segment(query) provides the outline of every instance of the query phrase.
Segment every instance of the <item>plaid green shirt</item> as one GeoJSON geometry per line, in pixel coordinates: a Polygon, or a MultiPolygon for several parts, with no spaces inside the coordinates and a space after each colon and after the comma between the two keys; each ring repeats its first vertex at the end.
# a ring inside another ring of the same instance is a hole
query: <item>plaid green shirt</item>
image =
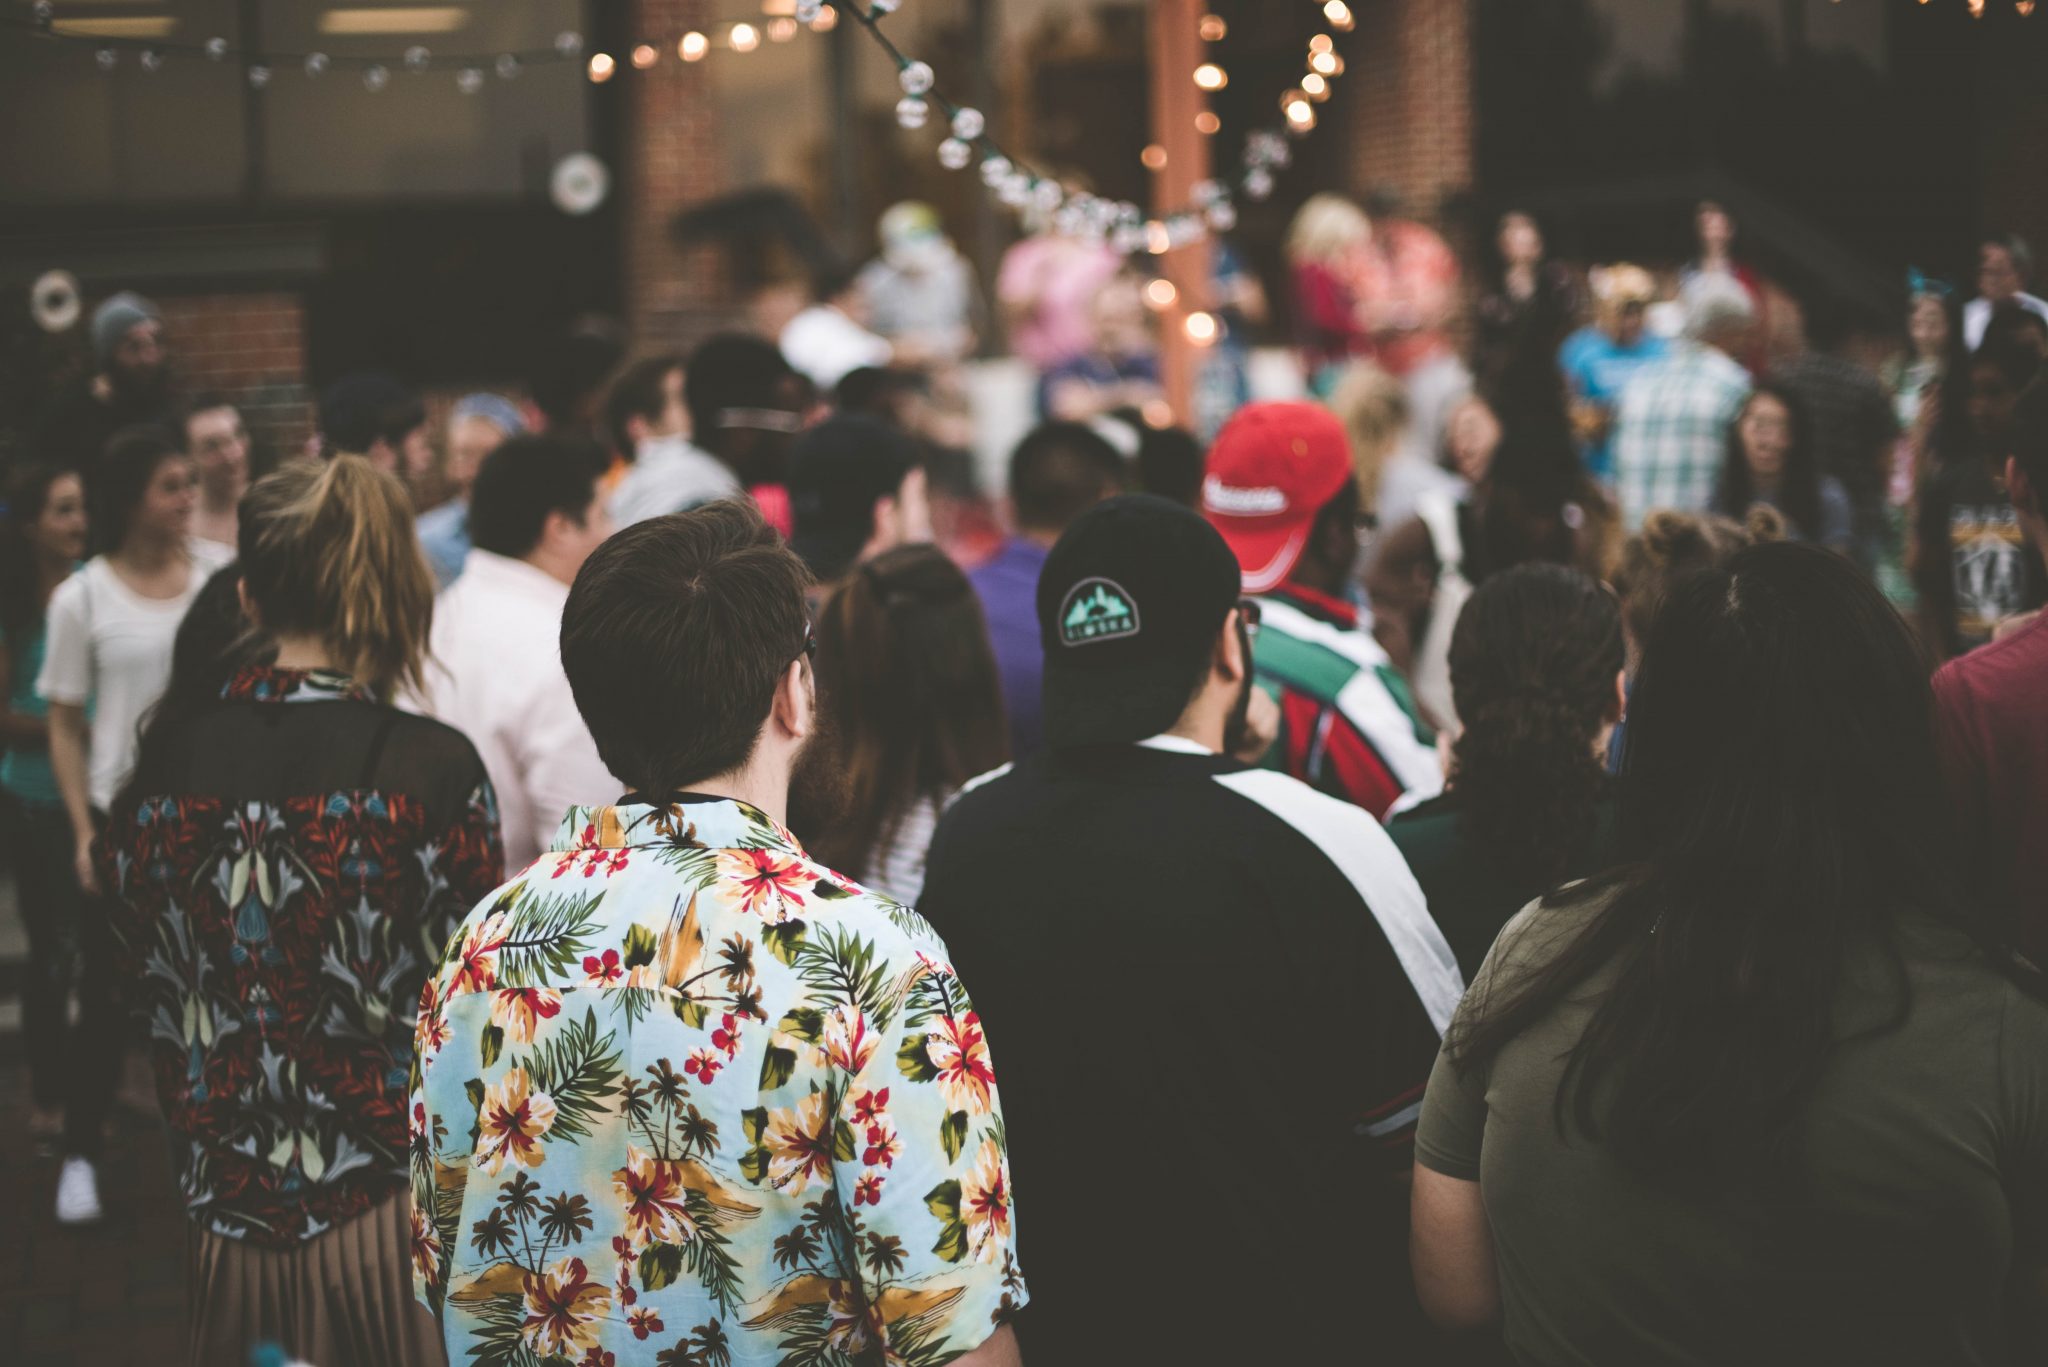
{"type": "Polygon", "coordinates": [[[1614,441],[1617,492],[1627,531],[1637,531],[1649,511],[1663,507],[1698,513],[1709,507],[1726,450],[1727,432],[1752,386],[1748,371],[1720,351],[1684,341],[1666,358],[1645,367],[1626,385],[1618,405],[1614,441]]]}

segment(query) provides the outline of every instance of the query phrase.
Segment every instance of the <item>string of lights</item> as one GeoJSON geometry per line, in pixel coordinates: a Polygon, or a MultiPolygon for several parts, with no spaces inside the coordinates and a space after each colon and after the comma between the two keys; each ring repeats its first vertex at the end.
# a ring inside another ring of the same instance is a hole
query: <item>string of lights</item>
{"type": "Polygon", "coordinates": [[[364,88],[374,95],[388,88],[395,73],[453,72],[456,89],[464,94],[478,94],[491,75],[508,82],[530,67],[578,64],[592,83],[608,82],[623,63],[642,70],[653,67],[671,52],[682,63],[697,63],[718,49],[745,55],[766,43],[793,41],[802,26],[825,33],[837,25],[838,12],[823,4],[813,5],[804,22],[785,15],[756,23],[737,21],[687,31],[667,41],[637,43],[620,58],[604,51],[586,54],[583,34],[566,29],[546,48],[487,51],[437,51],[416,43],[397,53],[372,55],[241,47],[218,35],[198,42],[94,32],[90,20],[74,30],[56,16],[53,0],[36,0],[28,15],[0,15],[0,30],[12,30],[67,47],[92,51],[100,71],[113,74],[128,60],[144,73],[158,73],[172,59],[192,59],[240,67],[250,87],[266,89],[281,71],[297,69],[308,80],[343,71],[358,75],[364,88]]]}

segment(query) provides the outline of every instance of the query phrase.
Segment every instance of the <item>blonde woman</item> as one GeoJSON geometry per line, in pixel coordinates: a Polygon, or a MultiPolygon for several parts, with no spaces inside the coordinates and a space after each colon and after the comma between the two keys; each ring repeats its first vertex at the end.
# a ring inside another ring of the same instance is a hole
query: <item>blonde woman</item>
{"type": "Polygon", "coordinates": [[[1311,390],[1319,396],[1329,394],[1344,364],[1354,357],[1371,353],[1373,340],[1361,323],[1355,285],[1372,239],[1372,226],[1363,210],[1340,194],[1324,193],[1310,197],[1297,212],[1289,230],[1285,247],[1294,289],[1297,334],[1311,390]]]}
{"type": "Polygon", "coordinates": [[[101,864],[129,961],[128,984],[149,1024],[155,1074],[192,1229],[192,1361],[240,1365],[256,1343],[280,1343],[291,1357],[320,1363],[440,1364],[436,1328],[410,1296],[411,1259],[438,1235],[410,1220],[405,1099],[418,997],[455,923],[502,878],[495,800],[475,749],[457,731],[390,706],[395,691],[419,687],[434,594],[402,485],[358,455],[292,464],[257,483],[240,508],[241,609],[275,663],[236,667],[186,639],[211,628],[196,612],[183,629],[168,701],[145,730],[134,775],[116,796],[101,864]],[[208,702],[205,684],[209,672],[227,680],[208,702]]]}

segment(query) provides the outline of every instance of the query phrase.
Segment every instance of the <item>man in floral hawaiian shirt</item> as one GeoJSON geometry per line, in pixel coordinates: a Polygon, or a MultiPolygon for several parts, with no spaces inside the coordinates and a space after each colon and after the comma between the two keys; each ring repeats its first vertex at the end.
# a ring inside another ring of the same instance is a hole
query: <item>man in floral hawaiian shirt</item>
{"type": "Polygon", "coordinates": [[[918,917],[812,862],[780,822],[796,762],[815,726],[802,567],[748,505],[726,502],[632,527],[592,555],[564,608],[563,663],[606,766],[636,789],[616,807],[572,810],[553,853],[471,912],[422,998],[412,1119],[416,1289],[441,1317],[451,1362],[726,1367],[786,1362],[1018,1364],[1012,1317],[1027,1297],[1015,1259],[1006,1131],[981,1024],[938,936],[918,917]]]}

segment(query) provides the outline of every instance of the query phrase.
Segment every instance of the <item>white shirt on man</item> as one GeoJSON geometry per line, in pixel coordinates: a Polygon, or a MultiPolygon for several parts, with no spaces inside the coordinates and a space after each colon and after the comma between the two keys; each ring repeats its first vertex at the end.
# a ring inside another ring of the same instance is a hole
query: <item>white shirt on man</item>
{"type": "Polygon", "coordinates": [[[739,496],[744,490],[728,466],[681,436],[663,436],[642,440],[636,449],[635,460],[611,494],[608,508],[614,528],[621,529],[651,518],[684,511],[718,500],[739,496]]]}
{"type": "Polygon", "coordinates": [[[139,725],[169,684],[175,636],[188,608],[212,574],[233,558],[232,552],[214,542],[189,541],[192,563],[185,591],[175,598],[155,599],[139,595],[124,582],[103,556],[94,558],[57,588],[48,608],[44,662],[34,688],[51,703],[91,707],[88,767],[89,800],[95,809],[106,812],[136,760],[139,725]]]}
{"type": "MultiPolygon", "coordinates": [[[[1979,297],[1969,301],[1963,308],[1963,332],[1967,349],[1973,352],[1981,345],[1994,309],[1992,301],[1979,297]]],[[[2010,302],[2048,321],[2048,301],[2021,291],[2010,298],[2010,302]]]]}
{"type": "Polygon", "coordinates": [[[846,375],[857,369],[888,366],[894,352],[889,342],[833,306],[817,303],[797,313],[784,328],[778,340],[780,349],[791,366],[806,376],[821,390],[832,391],[846,375]]]}
{"type": "Polygon", "coordinates": [[[435,608],[426,712],[465,733],[476,747],[496,791],[508,873],[523,869],[548,847],[569,806],[609,804],[624,790],[604,766],[577,708],[560,660],[559,631],[569,587],[527,562],[473,548],[459,577],[439,596],[435,608]]]}

